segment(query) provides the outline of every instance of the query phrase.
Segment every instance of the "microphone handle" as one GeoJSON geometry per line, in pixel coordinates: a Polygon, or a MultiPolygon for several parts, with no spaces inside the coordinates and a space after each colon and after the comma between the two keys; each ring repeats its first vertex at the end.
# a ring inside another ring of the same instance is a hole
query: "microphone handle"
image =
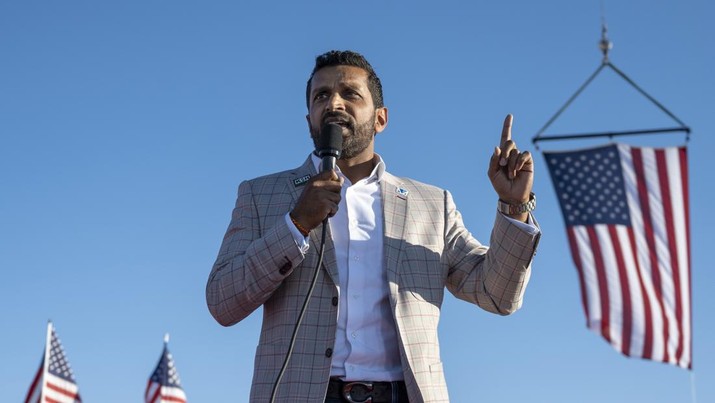
{"type": "Polygon", "coordinates": [[[337,158],[331,155],[326,155],[322,157],[322,170],[323,172],[335,170],[337,158]]]}

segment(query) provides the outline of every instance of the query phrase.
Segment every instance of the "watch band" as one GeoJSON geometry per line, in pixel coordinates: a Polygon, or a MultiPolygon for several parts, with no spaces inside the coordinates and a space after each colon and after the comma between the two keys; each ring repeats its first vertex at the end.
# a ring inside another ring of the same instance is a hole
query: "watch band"
{"type": "Polygon", "coordinates": [[[497,207],[499,212],[508,215],[513,215],[531,212],[536,208],[536,199],[535,194],[531,191],[528,201],[524,203],[517,205],[513,205],[505,202],[500,199],[498,201],[497,207]]]}

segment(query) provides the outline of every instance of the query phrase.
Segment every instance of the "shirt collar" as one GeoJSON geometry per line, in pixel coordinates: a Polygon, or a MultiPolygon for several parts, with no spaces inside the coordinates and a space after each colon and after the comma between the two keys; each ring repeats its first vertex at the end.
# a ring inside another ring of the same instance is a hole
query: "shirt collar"
{"type": "MultiPolygon", "coordinates": [[[[386,165],[384,161],[380,155],[374,152],[374,156],[375,166],[371,173],[368,177],[364,179],[367,183],[376,182],[374,181],[380,182],[382,179],[386,169],[386,165]]],[[[320,172],[320,167],[323,160],[314,153],[311,153],[311,158],[316,172],[320,172]]],[[[340,170],[340,168],[336,166],[336,171],[339,175],[344,176],[340,170]]]]}

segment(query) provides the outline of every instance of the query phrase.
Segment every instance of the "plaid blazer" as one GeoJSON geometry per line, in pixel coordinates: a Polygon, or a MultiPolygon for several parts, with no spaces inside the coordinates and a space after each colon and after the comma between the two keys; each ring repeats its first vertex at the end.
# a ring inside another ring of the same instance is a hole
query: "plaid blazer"
{"type": "MultiPolygon", "coordinates": [[[[445,287],[457,297],[476,304],[490,312],[505,315],[519,309],[530,274],[530,265],[540,234],[528,234],[497,213],[490,248],[477,241],[466,229],[449,192],[405,178],[398,178],[385,172],[381,184],[384,226],[384,259],[390,293],[390,300],[398,334],[404,377],[411,402],[433,402],[449,400],[441,362],[437,328],[445,287]]],[[[317,263],[322,225],[310,232],[310,250],[304,256],[296,245],[284,217],[294,206],[308,177],[317,173],[309,157],[299,168],[246,181],[240,184],[235,209],[207,283],[206,296],[209,310],[220,324],[230,327],[263,305],[262,331],[256,353],[250,401],[267,402],[289,346],[289,342],[317,263]]],[[[277,401],[323,402],[326,393],[337,324],[338,273],[333,243],[328,235],[318,281],[298,335],[292,357],[277,394],[277,401]]]]}

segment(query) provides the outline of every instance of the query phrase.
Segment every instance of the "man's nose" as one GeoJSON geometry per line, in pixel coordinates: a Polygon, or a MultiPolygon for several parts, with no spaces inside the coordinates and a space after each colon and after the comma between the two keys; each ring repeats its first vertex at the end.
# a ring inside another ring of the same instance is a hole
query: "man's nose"
{"type": "Polygon", "coordinates": [[[337,93],[333,93],[330,97],[326,105],[326,110],[331,111],[340,110],[344,110],[345,108],[344,101],[341,96],[337,93]]]}

